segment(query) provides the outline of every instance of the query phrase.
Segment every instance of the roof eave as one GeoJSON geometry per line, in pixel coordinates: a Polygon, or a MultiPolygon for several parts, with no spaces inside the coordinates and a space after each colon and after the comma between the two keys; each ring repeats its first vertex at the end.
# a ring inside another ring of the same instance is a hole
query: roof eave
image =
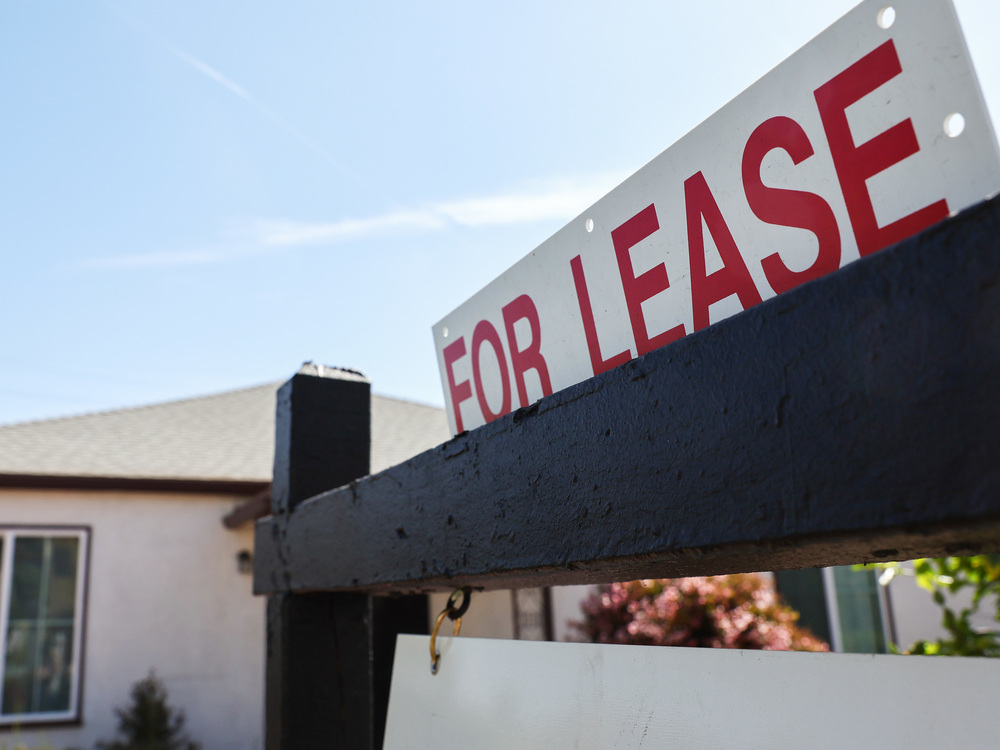
{"type": "Polygon", "coordinates": [[[77,476],[73,475],[0,473],[0,488],[63,489],[88,490],[125,490],[248,495],[259,493],[270,485],[270,480],[213,479],[158,477],[77,476]]]}

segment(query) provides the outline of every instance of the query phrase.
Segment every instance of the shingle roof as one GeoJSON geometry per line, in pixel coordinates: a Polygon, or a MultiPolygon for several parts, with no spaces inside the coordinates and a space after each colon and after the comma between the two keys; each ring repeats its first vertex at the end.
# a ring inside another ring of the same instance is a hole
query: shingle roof
{"type": "MultiPolygon", "coordinates": [[[[270,481],[273,461],[275,397],[279,382],[260,386],[160,404],[40,421],[0,426],[0,474],[47,476],[214,481],[270,481]]],[[[450,437],[445,412],[438,408],[373,394],[371,467],[373,474],[443,442],[450,437]]]]}

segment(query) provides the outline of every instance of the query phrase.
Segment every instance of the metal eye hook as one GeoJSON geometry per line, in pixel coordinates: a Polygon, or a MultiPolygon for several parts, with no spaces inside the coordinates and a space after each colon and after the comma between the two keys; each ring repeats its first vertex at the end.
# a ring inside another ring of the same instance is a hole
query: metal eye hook
{"type": "Polygon", "coordinates": [[[453,636],[460,635],[462,617],[468,609],[471,602],[471,586],[456,590],[451,594],[445,607],[438,616],[432,631],[430,640],[431,674],[437,674],[441,655],[436,646],[437,635],[446,616],[455,622],[453,636]],[[458,595],[462,596],[461,604],[456,607],[456,603],[458,595]]]}

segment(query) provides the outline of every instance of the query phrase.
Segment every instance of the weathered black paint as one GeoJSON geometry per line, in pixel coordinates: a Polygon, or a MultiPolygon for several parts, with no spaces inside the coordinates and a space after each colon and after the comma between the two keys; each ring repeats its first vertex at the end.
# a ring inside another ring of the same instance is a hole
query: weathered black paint
{"type": "Polygon", "coordinates": [[[993,200],[879,253],[464,435],[394,468],[307,501],[289,521],[281,549],[271,543],[275,520],[258,524],[256,591],[353,590],[411,591],[471,584],[490,588],[801,567],[1000,549],[1000,202],[993,200]]]}
{"type": "Polygon", "coordinates": [[[370,463],[370,382],[363,376],[354,372],[306,364],[296,375],[279,389],[277,397],[274,476],[272,491],[272,513],[279,514],[291,511],[305,499],[368,474],[370,463]]]}
{"type": "Polygon", "coordinates": [[[269,596],[267,610],[266,746],[269,750],[299,748],[373,748],[373,692],[369,609],[371,597],[363,593],[316,593],[312,594],[281,594],[269,596]]]}
{"type": "MultiPolygon", "coordinates": [[[[402,597],[386,601],[361,593],[322,593],[271,595],[267,605],[266,740],[268,750],[322,748],[374,749],[381,746],[396,632],[427,632],[426,597],[402,597]]],[[[270,549],[288,554],[286,529],[295,517],[300,503],[320,489],[339,486],[368,473],[370,449],[370,386],[367,380],[353,374],[307,365],[278,391],[276,446],[270,549]]]]}

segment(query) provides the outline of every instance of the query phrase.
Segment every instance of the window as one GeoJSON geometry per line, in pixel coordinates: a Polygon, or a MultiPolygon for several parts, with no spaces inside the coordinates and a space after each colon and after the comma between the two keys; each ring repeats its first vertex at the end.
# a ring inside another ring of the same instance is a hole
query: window
{"type": "Polygon", "coordinates": [[[888,649],[888,629],[891,624],[887,616],[884,592],[880,590],[874,570],[855,570],[849,566],[832,568],[779,571],[775,573],[777,587],[785,601],[800,612],[800,623],[828,642],[835,651],[862,653],[885,653],[888,649]]]}
{"type": "Polygon", "coordinates": [[[0,686],[0,724],[23,724],[72,720],[79,718],[80,676],[85,572],[89,534],[86,529],[0,528],[0,652],[3,656],[0,686]]]}
{"type": "Polygon", "coordinates": [[[835,599],[830,603],[831,617],[835,612],[840,632],[838,650],[856,653],[886,653],[888,648],[884,610],[884,592],[880,591],[876,570],[855,570],[850,567],[837,567],[824,570],[827,581],[827,592],[835,591],[835,599]]]}

